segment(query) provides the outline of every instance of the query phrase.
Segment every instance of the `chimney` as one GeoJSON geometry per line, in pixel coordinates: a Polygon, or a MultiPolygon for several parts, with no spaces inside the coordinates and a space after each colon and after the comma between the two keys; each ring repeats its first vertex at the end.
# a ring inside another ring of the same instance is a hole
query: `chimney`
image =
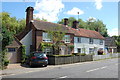
{"type": "Polygon", "coordinates": [[[68,18],[64,18],[64,24],[67,28],[68,22],[68,18]]]}
{"type": "Polygon", "coordinates": [[[31,20],[33,20],[33,12],[34,8],[32,7],[28,7],[26,10],[26,27],[28,25],[31,20]]]}
{"type": "Polygon", "coordinates": [[[75,20],[76,21],[73,21],[72,29],[73,28],[78,29],[78,24],[79,22],[75,20]]]}

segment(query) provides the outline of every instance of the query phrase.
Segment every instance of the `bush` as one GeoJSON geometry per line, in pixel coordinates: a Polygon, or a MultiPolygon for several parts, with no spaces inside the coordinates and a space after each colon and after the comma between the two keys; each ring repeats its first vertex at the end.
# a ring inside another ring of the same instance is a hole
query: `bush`
{"type": "Polygon", "coordinates": [[[68,57],[66,56],[70,57],[68,56],[74,56],[70,54],[66,54],[68,55],[46,55],[49,57],[50,56],[61,57],[68,57]]]}
{"type": "Polygon", "coordinates": [[[0,52],[0,57],[1,55],[0,61],[1,61],[0,65],[0,69],[5,69],[5,67],[7,67],[9,63],[9,61],[6,56],[7,54],[5,49],[4,51],[0,52]]]}
{"type": "Polygon", "coordinates": [[[22,45],[22,58],[21,63],[24,64],[26,60],[26,54],[25,49],[25,45],[22,45]]]}
{"type": "Polygon", "coordinates": [[[87,55],[84,53],[79,54],[82,56],[83,56],[87,55]]]}

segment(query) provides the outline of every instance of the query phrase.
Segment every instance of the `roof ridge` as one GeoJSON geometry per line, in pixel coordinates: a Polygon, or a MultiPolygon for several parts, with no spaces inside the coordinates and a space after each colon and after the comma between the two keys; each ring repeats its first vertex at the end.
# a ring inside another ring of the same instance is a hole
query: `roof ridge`
{"type": "MultiPolygon", "coordinates": [[[[63,24],[59,24],[46,21],[38,20],[35,21],[39,21],[49,23],[59,25],[65,26],[63,24]]],[[[34,18],[34,20],[35,20],[35,19],[34,18]]]]}

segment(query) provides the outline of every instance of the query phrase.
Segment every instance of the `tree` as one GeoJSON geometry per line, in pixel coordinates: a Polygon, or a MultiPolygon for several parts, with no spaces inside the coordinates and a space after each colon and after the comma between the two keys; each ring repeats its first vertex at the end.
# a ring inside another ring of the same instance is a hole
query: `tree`
{"type": "Polygon", "coordinates": [[[56,54],[58,53],[59,55],[59,48],[61,44],[62,39],[63,40],[65,33],[65,31],[61,29],[61,27],[59,25],[58,27],[54,27],[47,31],[48,35],[48,39],[49,38],[52,40],[53,44],[53,53],[56,54]]]}
{"type": "Polygon", "coordinates": [[[112,36],[115,38],[115,42],[117,46],[117,51],[120,52],[120,35],[118,36],[112,36]]]}

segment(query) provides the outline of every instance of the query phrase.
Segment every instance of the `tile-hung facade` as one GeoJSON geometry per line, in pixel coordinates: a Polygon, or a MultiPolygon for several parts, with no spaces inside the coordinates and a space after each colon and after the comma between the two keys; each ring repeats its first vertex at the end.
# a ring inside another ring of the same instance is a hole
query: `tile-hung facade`
{"type": "MultiPolygon", "coordinates": [[[[27,56],[31,51],[39,51],[41,47],[40,48],[40,43],[42,42],[51,43],[52,45],[52,39],[51,41],[48,37],[48,33],[46,31],[50,30],[52,28],[60,26],[61,27],[61,31],[66,31],[63,41],[62,41],[64,44],[60,46],[60,53],[58,53],[62,55],[66,54],[79,53],[84,53],[88,54],[93,53],[97,54],[97,52],[99,49],[104,50],[104,37],[98,32],[90,30],[82,29],[83,28],[78,28],[78,22],[76,21],[74,21],[72,26],[68,26],[67,23],[68,25],[68,20],[66,17],[64,20],[64,24],[59,24],[43,21],[37,20],[33,20],[33,11],[34,11],[33,7],[28,7],[26,10],[26,27],[23,32],[22,32],[15,36],[16,39],[17,37],[17,42],[16,41],[16,40],[13,41],[17,43],[21,44],[18,46],[25,45],[26,47],[26,52],[27,56]],[[72,50],[70,47],[69,47],[67,46],[73,46],[72,50]]],[[[18,54],[16,50],[20,50],[18,48],[16,49],[15,45],[13,42],[11,47],[10,45],[8,46],[8,50],[10,50],[10,48],[14,48],[15,49],[11,49],[17,54],[18,54]]],[[[48,54],[53,54],[52,51],[53,50],[49,47],[48,47],[46,48],[45,48],[43,52],[44,52],[48,54]]]]}

